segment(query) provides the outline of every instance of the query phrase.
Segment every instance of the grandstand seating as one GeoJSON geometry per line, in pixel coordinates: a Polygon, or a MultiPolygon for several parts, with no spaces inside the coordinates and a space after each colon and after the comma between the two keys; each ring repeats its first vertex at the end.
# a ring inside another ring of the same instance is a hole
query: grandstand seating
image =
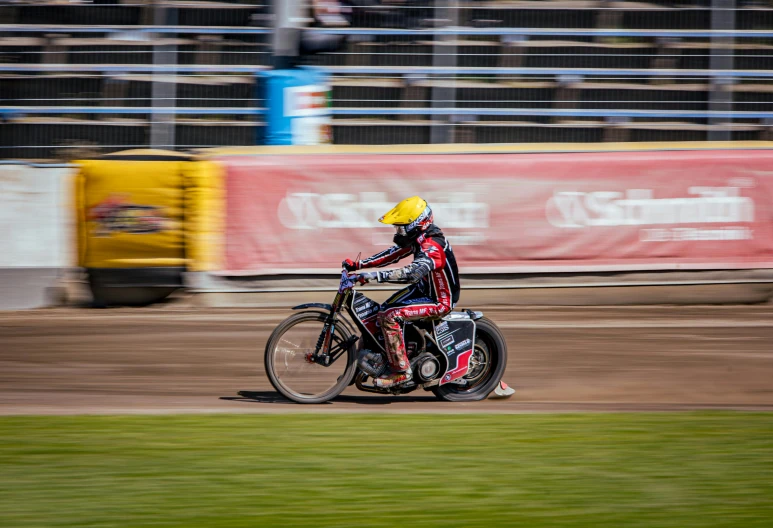
{"type": "MultiPolygon", "coordinates": [[[[431,127],[447,123],[451,142],[620,141],[703,140],[720,128],[732,139],[769,139],[773,122],[773,2],[738,0],[733,38],[712,41],[710,0],[659,1],[521,0],[462,1],[450,20],[436,20],[429,1],[413,3],[414,9],[369,11],[356,18],[357,27],[320,31],[352,32],[345,50],[309,58],[310,63],[333,71],[334,137],[336,143],[421,143],[431,141],[431,127]],[[753,112],[723,124],[710,117],[712,110],[753,112]],[[713,54],[733,55],[728,71],[710,72],[713,54]],[[458,109],[460,114],[429,115],[436,106],[458,109]],[[719,90],[729,95],[727,102],[712,105],[712,94],[719,90]],[[393,114],[343,112],[359,109],[392,109],[393,114]],[[543,115],[514,115],[507,110],[545,111],[543,115]],[[450,96],[454,101],[433,104],[433,99],[450,96]],[[474,115],[474,109],[487,109],[491,115],[474,115]],[[571,110],[592,112],[586,115],[571,115],[571,110]],[[670,111],[694,111],[671,116],[670,111]],[[651,116],[636,111],[661,112],[651,116]]],[[[161,21],[150,0],[101,0],[97,3],[26,1],[0,5],[0,99],[5,121],[0,130],[0,157],[36,158],[57,156],[61,149],[79,145],[106,151],[148,144],[150,115],[121,112],[122,108],[151,108],[154,81],[172,84],[177,107],[225,110],[223,114],[178,116],[175,128],[178,147],[251,144],[255,141],[258,109],[254,73],[271,63],[268,1],[166,2],[161,21]],[[172,51],[175,64],[191,67],[189,72],[157,76],[149,72],[157,45],[172,51]],[[34,107],[66,107],[66,113],[22,111],[34,107]],[[77,111],[77,107],[109,109],[101,115],[77,111]]]]}

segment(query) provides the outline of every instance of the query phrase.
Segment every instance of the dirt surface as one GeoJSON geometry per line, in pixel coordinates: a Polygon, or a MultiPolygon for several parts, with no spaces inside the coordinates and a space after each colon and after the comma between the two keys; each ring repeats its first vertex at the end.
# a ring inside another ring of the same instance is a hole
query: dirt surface
{"type": "Polygon", "coordinates": [[[720,409],[773,410],[773,306],[635,307],[489,308],[485,314],[501,326],[509,347],[509,362],[504,380],[518,390],[511,399],[464,403],[441,402],[422,390],[396,398],[361,393],[352,387],[332,403],[314,406],[295,405],[277,396],[263,371],[262,351],[270,331],[291,311],[274,309],[228,309],[168,307],[96,310],[72,308],[0,313],[0,414],[160,413],[171,412],[492,412],[496,413],[576,411],[720,409]]]}

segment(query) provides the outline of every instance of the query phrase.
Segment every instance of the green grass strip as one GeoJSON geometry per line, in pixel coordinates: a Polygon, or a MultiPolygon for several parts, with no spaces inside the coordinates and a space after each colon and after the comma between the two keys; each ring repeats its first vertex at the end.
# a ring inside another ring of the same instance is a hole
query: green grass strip
{"type": "Polygon", "coordinates": [[[708,526],[773,527],[773,414],[709,412],[657,414],[465,415],[221,415],[21,417],[0,418],[0,527],[294,527],[487,527],[703,527],[708,526]]]}

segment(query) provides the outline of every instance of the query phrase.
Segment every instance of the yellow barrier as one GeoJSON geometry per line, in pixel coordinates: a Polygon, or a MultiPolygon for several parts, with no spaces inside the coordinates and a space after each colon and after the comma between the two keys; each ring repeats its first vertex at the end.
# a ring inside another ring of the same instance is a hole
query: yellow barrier
{"type": "Polygon", "coordinates": [[[187,262],[189,271],[213,271],[221,269],[221,264],[224,253],[225,193],[222,169],[219,164],[211,161],[195,161],[186,163],[185,178],[185,218],[184,225],[187,262]]]}
{"type": "Polygon", "coordinates": [[[81,161],[76,190],[78,220],[79,264],[88,270],[92,291],[98,304],[144,304],[163,298],[183,284],[182,272],[210,270],[218,266],[223,198],[218,166],[210,161],[196,161],[191,155],[155,150],[133,150],[81,161]]]}

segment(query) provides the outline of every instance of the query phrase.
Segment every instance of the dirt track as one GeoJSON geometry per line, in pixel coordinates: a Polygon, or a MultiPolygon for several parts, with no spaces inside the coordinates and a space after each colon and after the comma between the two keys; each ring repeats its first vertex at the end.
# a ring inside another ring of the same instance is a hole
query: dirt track
{"type": "Polygon", "coordinates": [[[0,414],[139,413],[168,412],[384,412],[521,412],[591,410],[773,409],[773,306],[712,307],[508,308],[488,309],[486,314],[502,326],[511,352],[505,380],[518,390],[512,399],[461,404],[441,403],[422,390],[400,398],[364,394],[352,389],[333,403],[311,407],[292,404],[276,396],[263,371],[262,350],[270,331],[290,311],[271,309],[186,309],[173,307],[111,310],[58,309],[0,314],[0,414]],[[246,390],[249,398],[237,394],[246,390]]]}

